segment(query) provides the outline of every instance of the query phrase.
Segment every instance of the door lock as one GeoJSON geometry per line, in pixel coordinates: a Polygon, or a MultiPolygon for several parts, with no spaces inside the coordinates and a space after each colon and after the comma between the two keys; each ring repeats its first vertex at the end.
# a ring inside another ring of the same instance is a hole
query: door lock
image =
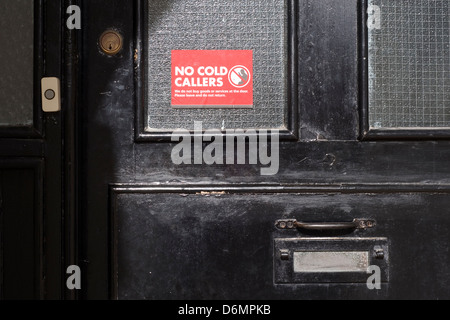
{"type": "Polygon", "coordinates": [[[107,30],[100,36],[99,43],[101,50],[106,54],[110,55],[114,55],[118,53],[122,48],[123,44],[123,39],[121,35],[117,32],[113,30],[107,30]]]}

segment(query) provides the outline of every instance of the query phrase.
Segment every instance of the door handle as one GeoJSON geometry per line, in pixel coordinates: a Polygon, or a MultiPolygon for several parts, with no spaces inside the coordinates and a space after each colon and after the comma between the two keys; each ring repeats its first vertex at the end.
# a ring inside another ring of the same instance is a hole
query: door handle
{"type": "Polygon", "coordinates": [[[298,229],[318,231],[346,230],[350,230],[363,229],[361,230],[369,229],[375,227],[376,223],[374,220],[364,219],[355,219],[350,222],[300,222],[294,219],[276,220],[275,226],[279,229],[298,229]]]}

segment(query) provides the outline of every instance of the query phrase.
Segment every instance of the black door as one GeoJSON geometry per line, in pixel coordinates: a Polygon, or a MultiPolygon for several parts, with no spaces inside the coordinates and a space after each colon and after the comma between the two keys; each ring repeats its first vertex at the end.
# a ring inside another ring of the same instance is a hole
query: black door
{"type": "Polygon", "coordinates": [[[449,211],[450,197],[449,90],[449,2],[422,0],[406,3],[393,0],[264,0],[254,1],[160,0],[156,1],[92,0],[80,2],[83,17],[79,52],[75,54],[82,67],[79,85],[80,149],[78,192],[78,252],[83,278],[81,298],[168,299],[450,298],[449,211]],[[379,288],[369,288],[366,281],[379,270],[379,288]],[[220,142],[236,142],[232,149],[221,146],[220,142]],[[181,127],[184,131],[175,139],[172,133],[181,127]]]}

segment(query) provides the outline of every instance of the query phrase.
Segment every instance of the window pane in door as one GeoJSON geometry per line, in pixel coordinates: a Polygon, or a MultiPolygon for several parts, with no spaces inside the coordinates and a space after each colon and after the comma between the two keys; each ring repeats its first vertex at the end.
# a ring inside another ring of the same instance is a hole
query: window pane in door
{"type": "Polygon", "coordinates": [[[193,129],[195,121],[202,121],[203,129],[232,129],[285,128],[287,113],[287,54],[288,46],[287,31],[288,17],[286,0],[160,0],[149,1],[148,14],[148,34],[147,43],[148,47],[147,86],[147,131],[178,129],[176,128],[193,129]],[[171,83],[172,50],[250,51],[253,55],[253,104],[244,108],[232,108],[232,105],[208,106],[189,108],[176,108],[171,102],[171,83]]]}
{"type": "Polygon", "coordinates": [[[34,24],[33,5],[34,1],[28,0],[4,0],[0,2],[0,38],[1,42],[0,49],[0,126],[30,126],[33,122],[33,54],[34,24]]]}
{"type": "Polygon", "coordinates": [[[371,128],[429,128],[450,127],[450,44],[449,37],[450,31],[449,0],[369,0],[369,24],[369,120],[371,128]]]}

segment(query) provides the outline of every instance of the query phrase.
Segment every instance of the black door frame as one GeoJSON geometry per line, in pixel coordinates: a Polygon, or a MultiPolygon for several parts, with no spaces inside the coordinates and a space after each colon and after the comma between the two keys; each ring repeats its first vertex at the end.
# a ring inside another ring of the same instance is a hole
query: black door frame
{"type": "MultiPolygon", "coordinates": [[[[76,292],[66,289],[66,267],[78,263],[76,251],[76,200],[77,192],[76,173],[78,160],[76,158],[77,128],[78,66],[78,56],[77,40],[80,35],[76,30],[66,29],[67,7],[77,3],[77,1],[62,0],[35,0],[34,53],[34,88],[33,125],[29,127],[12,127],[0,128],[0,170],[19,169],[31,169],[35,171],[35,188],[37,193],[34,198],[35,240],[35,249],[39,267],[36,271],[35,299],[76,299],[76,292]],[[41,105],[41,88],[40,81],[42,77],[58,77],[61,81],[62,111],[57,113],[43,113],[41,105]]],[[[4,292],[3,297],[7,298],[8,294],[4,292]]]]}

